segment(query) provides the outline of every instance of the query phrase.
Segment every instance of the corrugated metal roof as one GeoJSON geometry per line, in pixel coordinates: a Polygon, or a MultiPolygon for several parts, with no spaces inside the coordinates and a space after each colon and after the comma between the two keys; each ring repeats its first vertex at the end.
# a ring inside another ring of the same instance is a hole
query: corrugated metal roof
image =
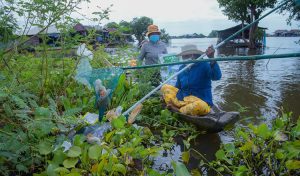
{"type": "MultiPolygon", "coordinates": [[[[52,25],[50,26],[41,33],[44,34],[51,34],[55,33],[58,34],[60,33],[58,29],[57,29],[55,25],[52,25]]],[[[25,35],[29,35],[29,36],[38,34],[43,28],[38,27],[34,27],[32,28],[26,33],[25,34],[25,35]]]]}

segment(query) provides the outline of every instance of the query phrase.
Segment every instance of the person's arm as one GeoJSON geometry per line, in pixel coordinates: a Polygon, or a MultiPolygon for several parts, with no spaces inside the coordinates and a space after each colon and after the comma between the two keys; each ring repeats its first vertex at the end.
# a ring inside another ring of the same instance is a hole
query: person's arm
{"type": "MultiPolygon", "coordinates": [[[[217,62],[215,61],[211,61],[210,63],[210,67],[209,76],[211,79],[212,80],[220,80],[222,76],[220,68],[217,62]]],[[[206,55],[210,58],[214,58],[214,55],[215,51],[212,45],[211,46],[210,45],[206,51],[206,55]]]]}
{"type": "Polygon", "coordinates": [[[145,49],[145,45],[142,45],[142,47],[140,53],[138,57],[138,62],[141,63],[145,57],[146,53],[145,49]]]}
{"type": "Polygon", "coordinates": [[[210,63],[211,72],[210,73],[211,80],[220,80],[222,76],[221,70],[218,63],[215,61],[214,61],[210,63]]]}

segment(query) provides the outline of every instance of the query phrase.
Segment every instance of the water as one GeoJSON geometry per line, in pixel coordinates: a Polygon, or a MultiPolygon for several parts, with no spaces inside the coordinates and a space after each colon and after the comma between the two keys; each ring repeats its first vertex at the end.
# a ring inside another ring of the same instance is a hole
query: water
{"type": "MultiPolygon", "coordinates": [[[[219,62],[223,76],[221,80],[213,82],[213,90],[214,102],[219,105],[226,111],[236,110],[237,106],[232,102],[237,102],[241,105],[249,108],[249,112],[242,115],[254,117],[255,122],[260,122],[262,116],[269,120],[275,118],[282,107],[287,111],[292,111],[296,119],[300,114],[300,102],[298,101],[300,98],[300,58],[286,58],[284,59],[279,59],[252,61],[231,61],[219,62]]],[[[218,50],[216,55],[224,55],[228,56],[233,55],[275,54],[291,53],[300,52],[300,45],[296,44],[295,42],[300,40],[300,37],[282,38],[269,37],[267,40],[267,48],[260,50],[250,51],[247,49],[233,49],[227,48],[218,50]]],[[[202,39],[173,39],[169,48],[169,52],[174,53],[179,53],[181,49],[180,47],[186,44],[196,44],[199,49],[203,51],[211,44],[216,44],[217,38],[204,38],[202,39]]]]}
{"type": "MultiPolygon", "coordinates": [[[[261,122],[265,122],[269,123],[272,119],[276,118],[282,108],[286,111],[293,111],[293,119],[297,119],[300,115],[300,58],[287,58],[283,59],[279,59],[252,61],[231,61],[219,62],[223,75],[221,80],[213,82],[213,93],[214,103],[220,106],[223,110],[230,111],[236,111],[238,106],[233,103],[236,102],[243,106],[248,108],[248,112],[242,114],[242,118],[249,117],[254,117],[240,122],[241,125],[251,123],[257,124],[261,122]]],[[[267,40],[267,47],[262,50],[234,49],[227,48],[218,50],[216,55],[224,55],[228,56],[233,55],[275,54],[291,53],[300,52],[300,45],[295,42],[300,40],[300,37],[283,38],[269,37],[267,40]]],[[[204,155],[208,160],[212,160],[221,143],[231,142],[233,139],[233,130],[215,134],[200,135],[191,146],[196,149],[204,155]]],[[[200,50],[204,51],[208,46],[217,42],[216,38],[205,38],[201,39],[173,39],[168,49],[169,53],[178,53],[182,50],[180,47],[186,44],[195,44],[200,50]]],[[[197,168],[199,161],[198,155],[192,155],[191,161],[188,165],[189,169],[197,168]]]]}

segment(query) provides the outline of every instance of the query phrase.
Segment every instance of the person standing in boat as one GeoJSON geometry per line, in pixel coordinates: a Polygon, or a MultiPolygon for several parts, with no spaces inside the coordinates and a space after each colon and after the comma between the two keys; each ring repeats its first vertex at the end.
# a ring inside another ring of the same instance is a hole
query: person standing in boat
{"type": "MultiPolygon", "coordinates": [[[[222,76],[221,69],[216,61],[211,61],[209,62],[201,62],[193,64],[189,69],[178,75],[177,79],[176,86],[179,90],[177,93],[178,100],[183,100],[183,98],[192,95],[197,97],[206,102],[210,107],[214,106],[212,98],[212,81],[220,80],[222,76]]],[[[182,52],[178,55],[184,60],[190,59],[194,60],[200,57],[204,52],[198,50],[197,46],[192,44],[188,44],[181,48],[182,52]]],[[[213,46],[209,46],[206,51],[207,58],[214,58],[215,51],[213,46]]],[[[184,65],[179,68],[181,69],[186,65],[184,65]]]]}
{"type": "MultiPolygon", "coordinates": [[[[146,36],[148,37],[149,41],[145,41],[142,45],[140,53],[138,57],[138,60],[145,63],[143,64],[146,65],[159,64],[159,56],[163,54],[167,54],[167,50],[166,45],[164,42],[160,41],[160,35],[161,33],[158,27],[158,26],[152,24],[148,26],[146,36]]],[[[154,72],[154,73],[151,80],[150,80],[153,86],[158,86],[161,80],[160,70],[158,70],[154,72]]]]}

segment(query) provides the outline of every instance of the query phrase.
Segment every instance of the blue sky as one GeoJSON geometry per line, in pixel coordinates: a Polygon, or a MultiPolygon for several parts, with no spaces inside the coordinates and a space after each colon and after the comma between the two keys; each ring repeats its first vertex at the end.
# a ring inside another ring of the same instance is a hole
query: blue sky
{"type": "MultiPolygon", "coordinates": [[[[219,7],[217,0],[175,0],[103,0],[91,0],[90,5],[83,4],[81,9],[82,13],[92,16],[91,12],[96,10],[96,6],[99,6],[103,8],[107,7],[112,4],[110,16],[110,20],[101,22],[104,24],[110,21],[114,21],[118,22],[122,20],[131,21],[135,17],[146,16],[152,18],[157,25],[161,28],[165,28],[170,35],[178,35],[192,33],[201,33],[208,35],[211,30],[221,30],[232,26],[236,24],[223,15],[221,10],[219,7]]],[[[277,14],[274,13],[269,16],[260,22],[260,26],[268,28],[268,33],[272,33],[278,29],[299,29],[300,22],[293,22],[291,27],[286,24],[287,15],[277,14]]],[[[83,24],[91,24],[91,22],[84,20],[83,24]]]]}

